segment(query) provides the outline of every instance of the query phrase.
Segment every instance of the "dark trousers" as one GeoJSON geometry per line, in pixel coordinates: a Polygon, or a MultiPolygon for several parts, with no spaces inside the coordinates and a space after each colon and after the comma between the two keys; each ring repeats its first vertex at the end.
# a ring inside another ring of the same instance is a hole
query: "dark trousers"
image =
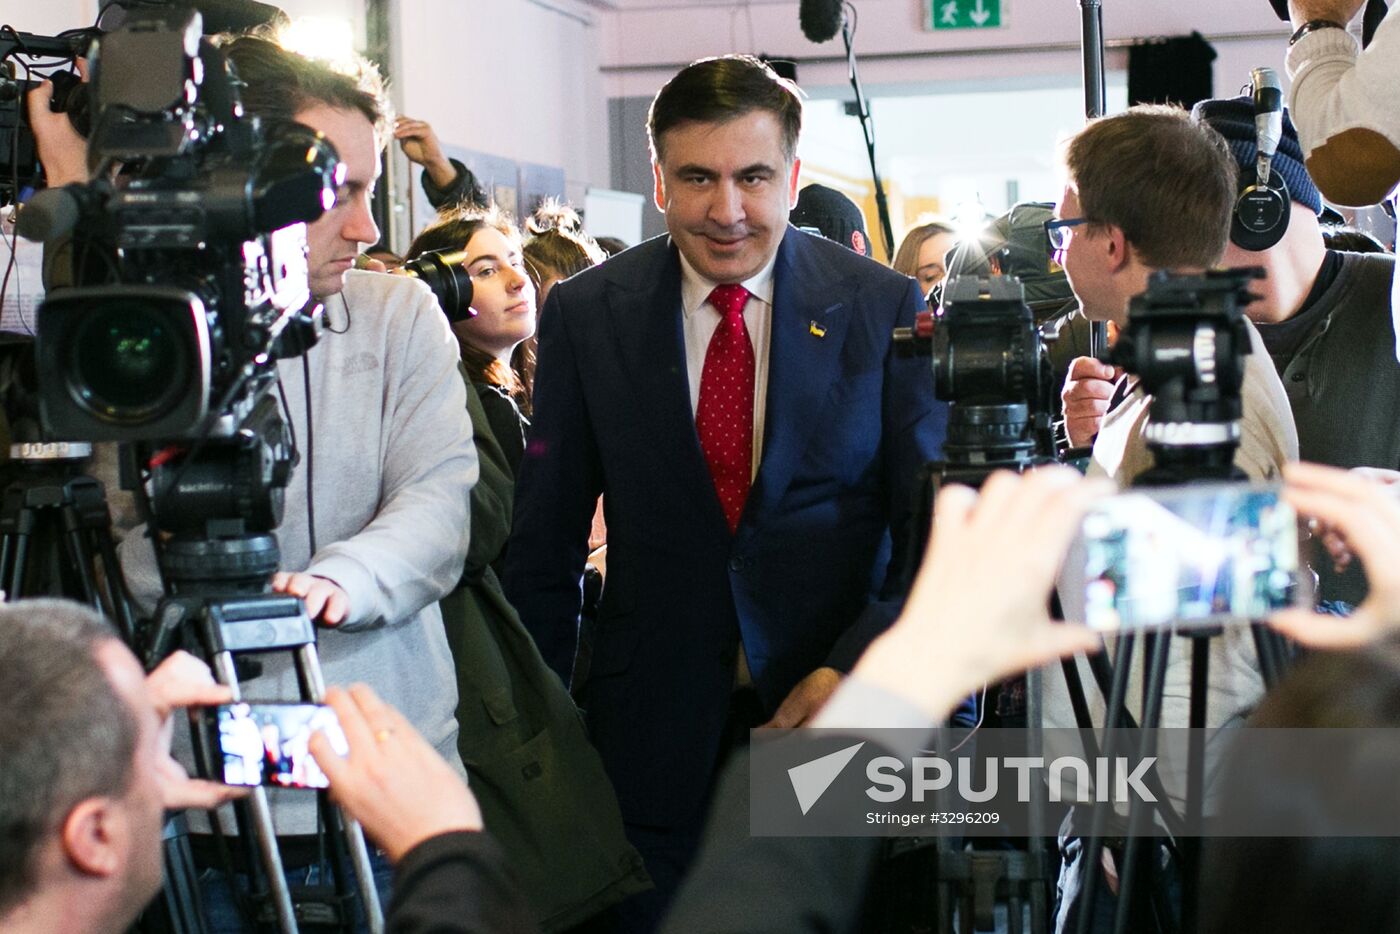
{"type": "MultiPolygon", "coordinates": [[[[680,826],[656,827],[627,823],[624,828],[628,839],[642,856],[655,888],[627,899],[615,908],[616,924],[612,929],[621,934],[649,934],[657,929],[697,854],[708,810],[708,805],[694,821],[680,826]]],[[[750,687],[736,689],[731,698],[716,766],[711,778],[710,796],[733,753],[749,746],[749,731],[768,719],[756,691],[750,687]]]]}
{"type": "MultiPolygon", "coordinates": [[[[248,924],[238,903],[249,904],[246,899],[235,899],[233,885],[245,896],[249,890],[250,882],[248,873],[236,870],[230,875],[225,869],[211,865],[204,853],[196,857],[200,895],[209,934],[239,934],[253,929],[248,924]]],[[[288,884],[292,889],[333,885],[329,867],[317,864],[291,865],[292,860],[284,859],[284,874],[288,884]]],[[[371,867],[382,910],[387,914],[392,893],[393,868],[381,851],[370,846],[369,854],[371,867]]],[[[363,911],[357,900],[353,907],[356,932],[368,932],[363,911]]],[[[355,884],[352,872],[351,885],[355,884]]]]}

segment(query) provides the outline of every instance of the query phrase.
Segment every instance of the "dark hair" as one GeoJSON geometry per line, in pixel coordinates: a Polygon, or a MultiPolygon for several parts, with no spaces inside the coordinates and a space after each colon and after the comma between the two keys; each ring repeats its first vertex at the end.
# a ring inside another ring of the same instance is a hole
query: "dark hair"
{"type": "Polygon", "coordinates": [[[526,223],[526,231],[531,235],[522,250],[537,293],[544,281],[553,278],[567,278],[604,261],[608,257],[594,239],[583,230],[580,218],[572,208],[551,199],[543,203],[526,223]]]}
{"type": "Polygon", "coordinates": [[[130,783],[139,726],[131,710],[116,692],[94,654],[99,646],[116,635],[97,613],[79,604],[62,600],[23,600],[0,606],[0,760],[0,916],[29,894],[36,881],[38,850],[79,802],[95,796],[124,794],[130,783]]]}
{"type": "Polygon", "coordinates": [[[619,238],[611,236],[602,236],[595,238],[598,245],[609,257],[614,256],[630,248],[627,243],[619,238]]]}
{"type": "Polygon", "coordinates": [[[1224,254],[1236,192],[1237,166],[1223,138],[1212,128],[1192,120],[1184,109],[1163,105],[1139,105],[1117,114],[1092,121],[1069,141],[1064,157],[1071,187],[1076,191],[1083,216],[1092,223],[1118,226],[1146,265],[1155,268],[1214,267],[1224,254]]]}
{"type": "Polygon", "coordinates": [[[937,221],[933,221],[912,227],[905,235],[897,251],[893,264],[893,270],[912,277],[916,275],[918,267],[918,256],[924,242],[940,234],[956,234],[955,228],[949,224],[937,221]]]}
{"type": "Polygon", "coordinates": [[[653,100],[648,117],[648,136],[653,162],[661,162],[664,134],[676,126],[687,123],[724,123],[757,110],[772,112],[780,126],[782,151],[789,163],[795,159],[802,118],[802,103],[799,91],[793,83],[780,77],[765,63],[750,55],[727,55],[699,60],[681,70],[664,85],[653,100]]]}
{"type": "Polygon", "coordinates": [[[1388,254],[1390,252],[1380,240],[1368,233],[1355,227],[1323,225],[1322,236],[1327,249],[1339,251],[1363,253],[1388,254]]]}
{"type": "MultiPolygon", "coordinates": [[[[514,242],[519,243],[522,236],[506,212],[494,205],[484,208],[473,204],[448,208],[440,213],[437,220],[418,233],[405,254],[410,260],[428,252],[463,249],[478,231],[488,228],[495,229],[514,242]]],[[[535,357],[532,341],[524,341],[515,349],[510,366],[458,337],[461,358],[470,379],[499,387],[508,393],[527,417],[531,414],[531,401],[527,374],[533,374],[535,357]]]]}
{"type": "Polygon", "coordinates": [[[1304,814],[1317,832],[1307,836],[1208,840],[1202,877],[1201,931],[1211,934],[1261,934],[1282,931],[1400,930],[1400,889],[1395,886],[1391,869],[1400,862],[1400,838],[1332,835],[1341,827],[1354,826],[1354,801],[1390,799],[1400,762],[1400,743],[1383,737],[1400,727],[1400,643],[1393,639],[1353,651],[1317,653],[1303,658],[1264,700],[1249,721],[1248,729],[1305,728],[1367,731],[1365,741],[1355,741],[1356,763],[1334,762],[1330,773],[1352,776],[1340,785],[1319,786],[1317,775],[1300,757],[1297,770],[1274,763],[1228,770],[1220,811],[1264,828],[1286,814],[1292,821],[1304,814]]]}
{"type": "Polygon", "coordinates": [[[241,94],[245,110],[264,119],[292,121],[298,112],[321,104],[337,109],[358,111],[372,124],[380,141],[388,140],[391,112],[383,78],[377,67],[366,59],[356,57],[345,72],[324,61],[314,60],[279,46],[268,30],[258,30],[248,34],[219,36],[221,48],[233,64],[244,87],[241,94]]]}

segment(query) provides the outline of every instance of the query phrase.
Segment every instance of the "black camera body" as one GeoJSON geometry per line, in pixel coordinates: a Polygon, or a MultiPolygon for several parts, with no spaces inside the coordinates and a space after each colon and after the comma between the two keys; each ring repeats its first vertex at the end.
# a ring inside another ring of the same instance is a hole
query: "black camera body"
{"type": "Polygon", "coordinates": [[[95,182],[40,193],[24,208],[21,233],[45,240],[72,234],[74,288],[53,291],[39,310],[36,344],[41,422],[52,439],[135,441],[232,436],[275,376],[275,360],[304,352],[316,339],[321,311],[308,290],[305,225],[331,207],[344,169],[325,138],[298,124],[265,126],[243,114],[233,70],[219,50],[202,37],[200,14],[190,9],[154,8],[131,16],[122,28],[102,38],[94,62],[95,119],[89,147],[100,167],[95,182]],[[106,167],[121,162],[128,173],[119,187],[104,179],[106,167]]]}
{"type": "Polygon", "coordinates": [[[1053,390],[1045,348],[1020,280],[1011,275],[982,276],[964,275],[953,280],[944,290],[940,315],[934,318],[932,333],[933,366],[936,396],[950,404],[948,434],[944,449],[950,462],[976,464],[1023,464],[1037,454],[1049,453],[1049,424],[1053,390]]]}

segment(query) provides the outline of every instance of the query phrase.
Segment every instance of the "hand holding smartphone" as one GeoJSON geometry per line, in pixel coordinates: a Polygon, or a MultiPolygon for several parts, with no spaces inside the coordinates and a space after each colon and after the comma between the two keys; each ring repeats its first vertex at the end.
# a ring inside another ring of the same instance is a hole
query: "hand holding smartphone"
{"type": "Polygon", "coordinates": [[[309,752],[308,743],[316,732],[325,730],[334,751],[341,756],[348,755],[348,745],[334,711],[325,705],[297,703],[236,703],[202,708],[199,734],[213,779],[232,785],[319,789],[328,787],[328,780],[309,752]]]}

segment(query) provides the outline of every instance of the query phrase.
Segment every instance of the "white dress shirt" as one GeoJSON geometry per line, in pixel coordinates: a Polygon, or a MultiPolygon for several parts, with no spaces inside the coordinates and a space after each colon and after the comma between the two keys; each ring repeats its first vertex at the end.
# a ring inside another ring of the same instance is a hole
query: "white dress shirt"
{"type": "MultiPolygon", "coordinates": [[[[768,353],[771,329],[775,255],[757,274],[741,283],[751,294],[743,313],[746,328],[754,350],[755,368],[752,472],[755,477],[761,458],[768,372],[768,353]]],[[[692,415],[697,411],[704,363],[709,344],[720,322],[720,312],[707,300],[717,284],[700,275],[681,252],[683,330],[692,415]]]]}

